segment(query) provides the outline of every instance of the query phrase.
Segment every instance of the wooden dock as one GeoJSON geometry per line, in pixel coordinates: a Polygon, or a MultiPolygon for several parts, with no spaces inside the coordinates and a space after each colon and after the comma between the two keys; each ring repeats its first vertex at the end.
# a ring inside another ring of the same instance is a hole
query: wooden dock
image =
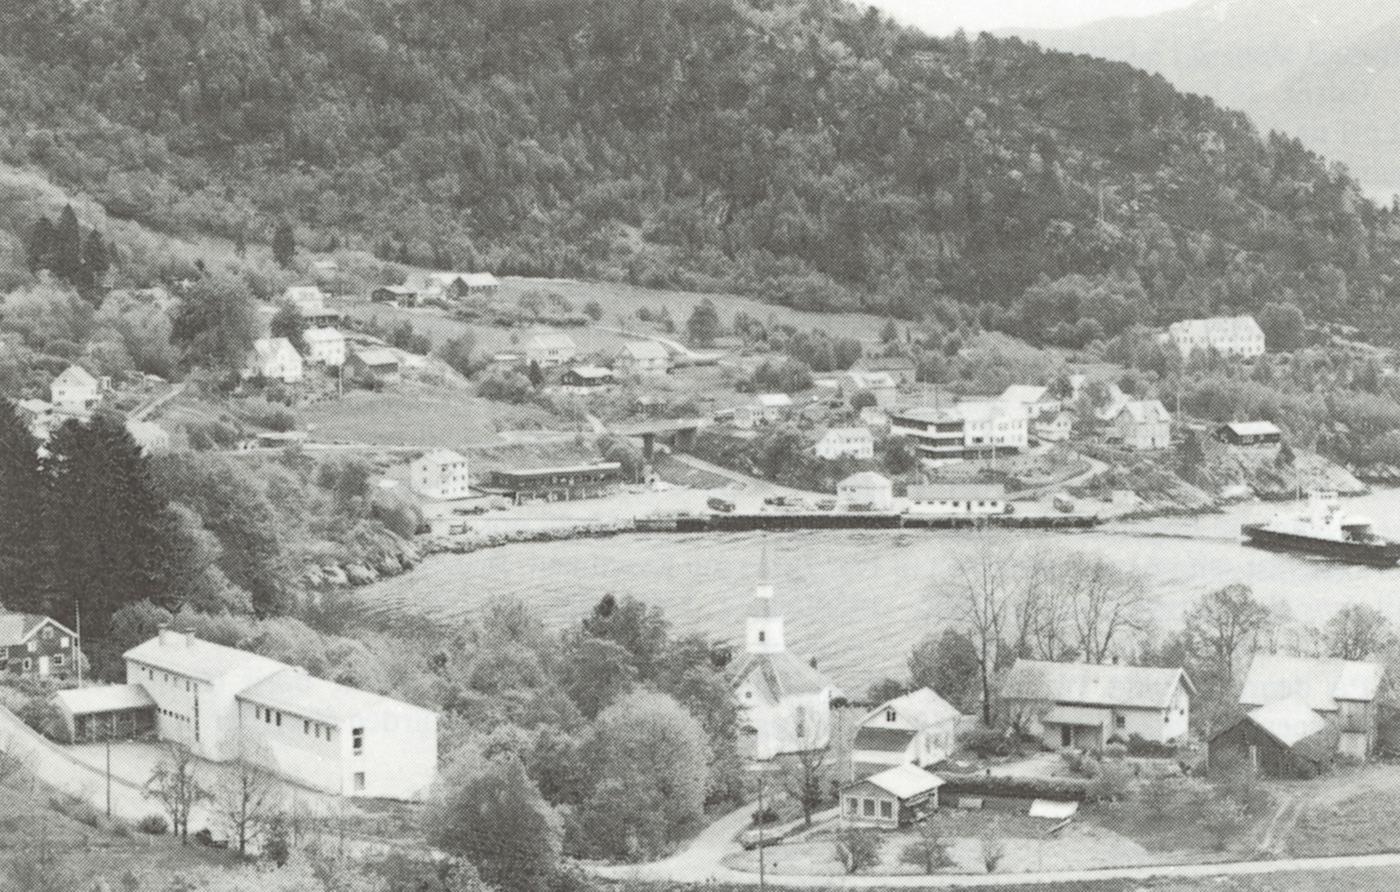
{"type": "Polygon", "coordinates": [[[637,519],[635,530],[647,532],[738,532],[761,531],[914,529],[939,530],[1002,529],[1064,530],[1091,529],[1102,522],[1098,516],[1033,516],[999,515],[978,517],[964,516],[927,516],[874,512],[822,512],[718,513],[706,515],[655,516],[637,519]]]}

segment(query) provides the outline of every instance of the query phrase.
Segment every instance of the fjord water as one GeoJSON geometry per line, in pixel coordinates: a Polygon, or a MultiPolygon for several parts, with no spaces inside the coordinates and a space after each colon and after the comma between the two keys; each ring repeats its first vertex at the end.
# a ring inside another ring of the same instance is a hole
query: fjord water
{"type": "MultiPolygon", "coordinates": [[[[678,633],[697,632],[724,641],[742,640],[743,622],[758,571],[761,538],[769,542],[778,601],[787,619],[787,641],[793,652],[812,657],[845,689],[858,692],[882,676],[904,677],[907,652],[923,635],[957,619],[950,578],[959,552],[975,546],[980,534],[921,531],[802,531],[764,534],[652,534],[513,545],[468,554],[435,556],[410,573],[358,590],[374,611],[409,611],[452,623],[473,615],[490,597],[504,593],[524,600],[552,627],[576,623],[604,593],[632,596],[662,608],[678,633]]],[[[1292,505],[1244,504],[1215,515],[1112,524],[1087,533],[1014,533],[1018,546],[1100,554],[1146,575],[1151,583],[1155,619],[1160,629],[1176,629],[1187,606],[1204,592],[1231,583],[1246,582],[1265,603],[1284,606],[1296,620],[1319,626],[1338,608],[1351,602],[1373,605],[1400,625],[1400,569],[1376,569],[1257,549],[1241,545],[1240,524],[1267,518],[1292,505]]],[[[1385,490],[1343,502],[1345,511],[1370,517],[1380,533],[1400,538],[1400,490],[1385,490]]]]}

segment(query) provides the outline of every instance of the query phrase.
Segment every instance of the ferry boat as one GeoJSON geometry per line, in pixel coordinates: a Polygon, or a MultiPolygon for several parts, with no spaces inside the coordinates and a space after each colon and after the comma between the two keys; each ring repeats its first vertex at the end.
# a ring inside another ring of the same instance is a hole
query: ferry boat
{"type": "Polygon", "coordinates": [[[1267,522],[1243,525],[1242,532],[1249,544],[1272,549],[1314,554],[1352,563],[1389,567],[1400,563],[1400,543],[1373,533],[1371,522],[1364,518],[1345,514],[1341,509],[1337,493],[1329,491],[1317,491],[1310,494],[1306,507],[1301,512],[1280,514],[1267,522]]]}

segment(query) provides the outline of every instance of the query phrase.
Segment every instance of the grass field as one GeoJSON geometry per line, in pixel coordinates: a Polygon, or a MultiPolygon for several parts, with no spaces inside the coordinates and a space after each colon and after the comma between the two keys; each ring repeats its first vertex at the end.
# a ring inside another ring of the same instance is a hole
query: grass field
{"type": "Polygon", "coordinates": [[[341,400],[319,403],[304,408],[298,414],[300,422],[309,429],[313,440],[398,445],[455,448],[506,443],[497,433],[502,430],[528,430],[559,427],[560,420],[536,407],[516,406],[482,399],[462,390],[405,384],[377,392],[351,390],[341,400]]]}

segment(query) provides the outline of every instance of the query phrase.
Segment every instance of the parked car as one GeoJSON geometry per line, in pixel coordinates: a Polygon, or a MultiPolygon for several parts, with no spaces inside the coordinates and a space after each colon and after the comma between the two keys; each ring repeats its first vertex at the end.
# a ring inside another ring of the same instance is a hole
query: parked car
{"type": "Polygon", "coordinates": [[[736,507],[734,503],[717,497],[712,497],[707,500],[707,506],[712,510],[721,513],[732,513],[736,507]]]}

